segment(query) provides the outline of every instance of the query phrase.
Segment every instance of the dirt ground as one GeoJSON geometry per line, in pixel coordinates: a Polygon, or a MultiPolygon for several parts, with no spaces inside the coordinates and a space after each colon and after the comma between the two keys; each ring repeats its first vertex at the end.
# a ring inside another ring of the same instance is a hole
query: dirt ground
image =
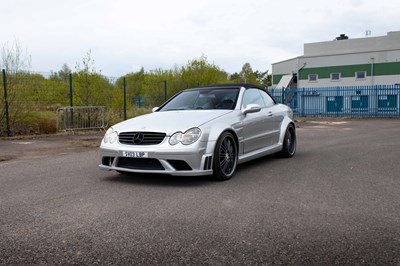
{"type": "Polygon", "coordinates": [[[101,140],[104,135],[104,131],[80,131],[82,132],[66,133],[51,135],[29,136],[24,136],[9,138],[4,138],[0,139],[0,163],[6,161],[24,159],[39,158],[76,153],[98,148],[100,144],[101,140]]]}

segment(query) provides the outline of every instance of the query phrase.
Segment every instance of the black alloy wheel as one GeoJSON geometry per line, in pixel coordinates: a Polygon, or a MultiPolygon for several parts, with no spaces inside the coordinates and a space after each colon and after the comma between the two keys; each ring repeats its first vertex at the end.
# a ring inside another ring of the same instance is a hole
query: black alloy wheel
{"type": "Polygon", "coordinates": [[[296,136],[295,127],[292,125],[294,124],[289,124],[286,130],[283,144],[282,149],[282,151],[278,154],[282,157],[286,158],[290,158],[294,156],[296,151],[296,136]]]}
{"type": "Polygon", "coordinates": [[[214,178],[217,180],[226,180],[230,179],[233,175],[236,168],[237,162],[237,145],[234,136],[229,132],[224,132],[219,138],[216,145],[214,155],[213,170],[214,178]]]}

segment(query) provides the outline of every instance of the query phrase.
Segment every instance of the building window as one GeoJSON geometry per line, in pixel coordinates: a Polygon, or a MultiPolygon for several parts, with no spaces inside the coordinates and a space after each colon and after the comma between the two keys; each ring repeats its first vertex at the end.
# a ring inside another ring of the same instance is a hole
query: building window
{"type": "Polygon", "coordinates": [[[308,80],[311,82],[316,82],[318,79],[318,75],[316,74],[309,74],[308,76],[308,80]]]}
{"type": "Polygon", "coordinates": [[[332,81],[339,81],[341,77],[341,73],[332,73],[330,74],[331,80],[332,81]]]}
{"type": "Polygon", "coordinates": [[[356,74],[356,79],[365,79],[366,77],[366,71],[357,71],[356,74]]]}

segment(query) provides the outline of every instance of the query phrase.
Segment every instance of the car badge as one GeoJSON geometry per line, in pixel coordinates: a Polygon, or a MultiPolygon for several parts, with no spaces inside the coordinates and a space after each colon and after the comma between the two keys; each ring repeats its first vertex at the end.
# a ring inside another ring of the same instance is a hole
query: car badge
{"type": "Polygon", "coordinates": [[[134,144],[141,144],[143,142],[144,138],[144,134],[142,133],[136,133],[134,134],[132,139],[134,144]]]}

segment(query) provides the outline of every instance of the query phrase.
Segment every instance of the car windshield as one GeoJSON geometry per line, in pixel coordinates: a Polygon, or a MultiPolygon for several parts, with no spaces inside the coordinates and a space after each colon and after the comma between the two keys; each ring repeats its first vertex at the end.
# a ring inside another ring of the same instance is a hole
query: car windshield
{"type": "Polygon", "coordinates": [[[179,94],[173,98],[157,111],[187,110],[206,110],[221,109],[232,110],[235,108],[239,92],[239,88],[223,88],[219,89],[199,89],[184,91],[179,94]]]}

